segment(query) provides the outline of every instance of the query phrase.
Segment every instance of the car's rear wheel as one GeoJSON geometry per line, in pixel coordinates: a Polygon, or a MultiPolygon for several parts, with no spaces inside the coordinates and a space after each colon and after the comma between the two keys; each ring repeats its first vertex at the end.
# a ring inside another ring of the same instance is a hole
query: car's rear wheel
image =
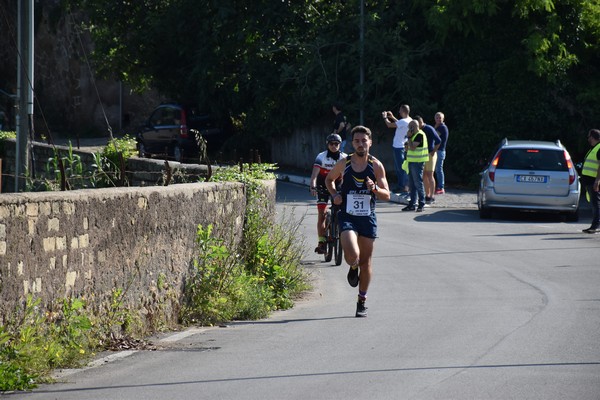
{"type": "Polygon", "coordinates": [[[480,219],[490,219],[492,216],[492,209],[484,206],[480,198],[478,200],[478,206],[480,219]]]}
{"type": "Polygon", "coordinates": [[[482,207],[484,208],[480,208],[479,211],[480,219],[490,219],[492,216],[492,211],[490,208],[482,207]]]}
{"type": "Polygon", "coordinates": [[[566,221],[571,222],[575,222],[579,221],[579,210],[574,211],[576,212],[570,212],[565,215],[566,221]]]}
{"type": "Polygon", "coordinates": [[[492,209],[483,205],[482,197],[481,193],[478,193],[477,204],[478,206],[480,219],[490,219],[492,216],[492,209]]]}

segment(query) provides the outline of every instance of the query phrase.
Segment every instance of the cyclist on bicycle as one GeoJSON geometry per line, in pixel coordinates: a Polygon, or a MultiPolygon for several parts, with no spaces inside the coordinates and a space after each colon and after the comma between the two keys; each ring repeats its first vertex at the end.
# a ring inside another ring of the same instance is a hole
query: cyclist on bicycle
{"type": "Polygon", "coordinates": [[[318,219],[317,223],[318,245],[314,251],[319,254],[325,254],[327,250],[326,235],[326,228],[325,224],[327,208],[328,203],[331,196],[325,185],[325,178],[329,172],[339,160],[346,157],[346,154],[340,151],[340,146],[342,139],[340,135],[333,133],[326,138],[327,150],[318,154],[315,160],[310,180],[310,190],[312,196],[317,196],[317,201],[318,219]]]}

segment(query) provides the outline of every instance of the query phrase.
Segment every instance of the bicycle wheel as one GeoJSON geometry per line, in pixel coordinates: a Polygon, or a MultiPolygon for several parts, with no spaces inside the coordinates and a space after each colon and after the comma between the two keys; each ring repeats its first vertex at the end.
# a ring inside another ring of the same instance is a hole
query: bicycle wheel
{"type": "Polygon", "coordinates": [[[324,256],[325,262],[331,262],[333,255],[333,234],[332,230],[333,228],[332,217],[329,209],[326,214],[325,220],[326,226],[326,238],[327,250],[324,256]]]}
{"type": "Polygon", "coordinates": [[[342,261],[342,252],[343,252],[341,244],[341,237],[340,233],[338,220],[337,215],[337,211],[332,223],[332,229],[333,235],[332,235],[334,242],[334,247],[335,265],[337,266],[341,265],[342,261]]]}

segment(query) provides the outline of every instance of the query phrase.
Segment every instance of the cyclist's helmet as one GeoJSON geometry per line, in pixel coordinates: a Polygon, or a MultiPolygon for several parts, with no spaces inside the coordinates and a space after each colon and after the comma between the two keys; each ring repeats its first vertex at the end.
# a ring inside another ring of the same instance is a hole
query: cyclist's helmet
{"type": "Polygon", "coordinates": [[[340,135],[332,133],[333,134],[328,135],[327,139],[327,143],[333,142],[337,142],[341,143],[342,141],[342,139],[340,135]]]}

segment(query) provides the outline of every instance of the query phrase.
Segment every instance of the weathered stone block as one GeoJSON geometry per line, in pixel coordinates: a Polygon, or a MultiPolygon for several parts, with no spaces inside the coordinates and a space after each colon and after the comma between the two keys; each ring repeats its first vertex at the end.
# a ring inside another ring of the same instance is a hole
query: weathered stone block
{"type": "MultiPolygon", "coordinates": [[[[67,295],[84,297],[90,308],[100,313],[108,309],[115,290],[124,290],[123,307],[148,317],[147,323],[169,324],[177,321],[184,281],[196,251],[196,226],[213,224],[215,235],[232,241],[237,246],[241,240],[246,202],[244,185],[240,183],[191,183],[157,187],[144,187],[79,190],[75,191],[8,194],[0,194],[0,275],[2,279],[0,290],[0,323],[31,293],[42,299],[42,304],[49,304],[67,295]],[[158,275],[162,282],[168,282],[169,291],[157,290],[158,275]],[[9,237],[20,239],[9,243],[9,237]],[[159,309],[161,321],[156,320],[159,309]]],[[[265,200],[263,205],[265,218],[272,218],[275,201],[275,181],[265,181],[264,186],[265,200]]]]}

